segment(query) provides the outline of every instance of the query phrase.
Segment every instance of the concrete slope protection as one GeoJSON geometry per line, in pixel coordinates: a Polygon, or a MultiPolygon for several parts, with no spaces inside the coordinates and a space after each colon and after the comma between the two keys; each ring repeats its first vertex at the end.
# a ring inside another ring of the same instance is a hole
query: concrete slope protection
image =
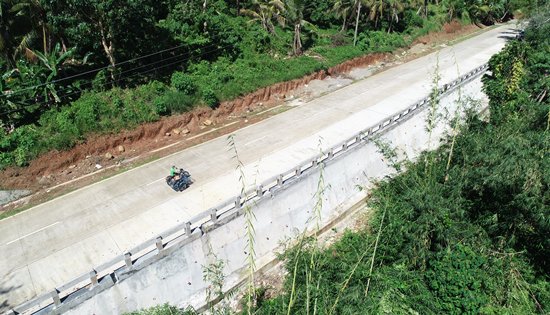
{"type": "MultiPolygon", "coordinates": [[[[0,250],[7,255],[0,256],[0,303],[7,307],[12,307],[67,282],[118,255],[178,224],[184,223],[198,214],[239,193],[240,185],[235,170],[236,163],[228,149],[227,139],[222,137],[177,153],[50,201],[15,216],[0,221],[0,250]],[[175,193],[162,181],[171,165],[181,166],[189,170],[196,183],[183,193],[175,193]]],[[[428,94],[436,64],[442,82],[449,82],[457,76],[481,65],[502,48],[506,40],[499,35],[511,27],[503,26],[442,50],[437,54],[432,54],[388,70],[252,126],[237,131],[233,136],[243,165],[248,184],[252,186],[276,175],[343,140],[364,128],[366,116],[370,121],[379,121],[428,94]]]]}

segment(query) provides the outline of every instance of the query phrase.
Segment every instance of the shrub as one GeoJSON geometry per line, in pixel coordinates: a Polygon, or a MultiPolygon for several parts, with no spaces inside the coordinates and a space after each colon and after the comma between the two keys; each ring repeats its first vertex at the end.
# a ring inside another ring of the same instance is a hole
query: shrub
{"type": "Polygon", "coordinates": [[[158,97],[153,101],[156,111],[158,115],[168,115],[174,113],[180,113],[188,111],[192,109],[197,102],[197,98],[188,95],[182,92],[176,91],[169,91],[163,95],[158,97]]]}
{"type": "Polygon", "coordinates": [[[143,309],[138,311],[134,311],[129,313],[124,313],[127,315],[197,315],[198,313],[190,308],[185,310],[182,310],[174,306],[168,304],[164,304],[145,309],[143,309]]]}
{"type": "Polygon", "coordinates": [[[427,282],[430,288],[440,300],[440,305],[444,313],[449,314],[473,314],[489,301],[485,293],[486,289],[487,275],[484,271],[488,260],[480,253],[476,253],[469,247],[459,243],[451,249],[438,252],[431,261],[429,269],[426,273],[427,282]]]}
{"type": "Polygon", "coordinates": [[[92,90],[98,92],[105,91],[107,88],[107,84],[109,80],[109,77],[108,70],[104,69],[100,71],[99,71],[96,75],[92,82],[92,90]]]}
{"type": "Polygon", "coordinates": [[[166,103],[165,98],[161,96],[162,97],[157,97],[153,102],[155,108],[155,112],[160,116],[164,116],[172,114],[168,107],[166,103]]]}
{"type": "Polygon", "coordinates": [[[84,135],[90,132],[96,131],[100,125],[98,124],[100,117],[100,107],[105,107],[107,106],[98,94],[92,93],[82,94],[82,97],[73,103],[73,108],[75,119],[75,124],[79,131],[79,135],[84,135]]]}
{"type": "Polygon", "coordinates": [[[29,160],[35,157],[39,148],[39,140],[40,138],[34,125],[28,125],[16,129],[16,130],[3,139],[1,146],[3,151],[5,148],[12,151],[11,157],[4,155],[2,158],[2,164],[6,162],[14,163],[18,166],[24,166],[28,164],[29,160]]]}
{"type": "Polygon", "coordinates": [[[188,75],[182,72],[174,72],[171,77],[171,86],[176,89],[176,90],[188,95],[192,95],[196,93],[197,89],[197,87],[193,79],[188,75]]]}
{"type": "Polygon", "coordinates": [[[208,105],[210,108],[215,109],[219,104],[219,100],[215,93],[211,87],[206,87],[202,92],[202,98],[206,105],[208,105]]]}
{"type": "Polygon", "coordinates": [[[389,52],[398,48],[406,46],[405,40],[403,39],[402,35],[395,33],[388,33],[380,31],[369,31],[361,33],[358,37],[358,45],[363,51],[370,52],[389,52]]]}

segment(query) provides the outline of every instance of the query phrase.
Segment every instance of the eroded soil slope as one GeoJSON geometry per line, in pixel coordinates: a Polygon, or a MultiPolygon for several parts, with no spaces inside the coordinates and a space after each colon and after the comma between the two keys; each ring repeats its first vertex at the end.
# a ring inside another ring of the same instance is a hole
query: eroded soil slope
{"type": "MultiPolygon", "coordinates": [[[[164,118],[156,122],[142,125],[134,129],[111,135],[98,135],[89,137],[86,141],[67,151],[53,151],[39,157],[24,168],[13,167],[0,172],[1,189],[27,189],[33,192],[32,196],[0,207],[0,212],[15,208],[29,203],[34,204],[114,174],[122,170],[197,144],[261,120],[288,108],[288,101],[304,96],[304,86],[315,80],[322,80],[326,78],[346,77],[346,74],[355,69],[376,65],[376,69],[401,63],[434,50],[439,44],[478,31],[478,27],[472,25],[464,27],[457,23],[446,24],[443,31],[424,36],[416,40],[410,48],[396,51],[392,54],[372,54],[350,60],[327,70],[323,70],[295,80],[274,84],[234,100],[224,102],[215,110],[207,108],[199,108],[187,113],[164,118]]],[[[317,96],[328,91],[316,91],[317,96]]]]}

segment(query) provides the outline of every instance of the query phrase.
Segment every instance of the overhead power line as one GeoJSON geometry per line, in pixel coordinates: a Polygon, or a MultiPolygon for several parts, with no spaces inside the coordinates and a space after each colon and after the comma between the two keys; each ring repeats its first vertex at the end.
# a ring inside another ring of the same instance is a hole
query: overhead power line
{"type": "MultiPolygon", "coordinates": [[[[106,85],[117,83],[124,80],[151,72],[184,62],[192,58],[188,57],[177,61],[166,64],[150,69],[143,71],[124,77],[120,77],[116,80],[112,80],[104,83],[103,86],[108,86],[106,85]]],[[[165,59],[148,64],[144,65],[124,71],[116,75],[119,76],[124,73],[126,73],[155,64],[161,63],[166,61],[172,59],[185,55],[185,53],[177,56],[173,56],[165,59]]],[[[50,103],[46,101],[34,103],[23,102],[19,104],[25,107],[34,106],[38,105],[39,106],[44,105],[50,103]]],[[[199,54],[200,56],[230,47],[232,44],[210,50],[199,54]]],[[[60,100],[66,98],[70,96],[79,94],[83,92],[82,89],[74,92],[69,93],[59,96],[60,100]]],[[[21,111],[24,109],[20,108],[0,113],[0,116],[4,116],[12,113],[21,111]]],[[[92,84],[92,80],[89,80],[90,81],[83,84],[85,85],[92,84]]],[[[45,85],[45,84],[35,86],[38,87],[45,85]]],[[[211,47],[215,45],[210,45],[211,47]]]]}
{"type": "MultiPolygon", "coordinates": [[[[99,72],[99,71],[107,69],[112,68],[112,65],[107,65],[102,67],[65,77],[46,83],[43,83],[13,91],[10,92],[11,95],[16,94],[54,83],[57,83],[76,78],[90,74],[99,72]]],[[[185,45],[181,45],[155,52],[150,54],[144,55],[115,64],[115,67],[130,63],[153,56],[160,54],[178,49],[187,46],[185,45]]],[[[212,47],[217,45],[213,44],[205,47],[212,47]]],[[[204,52],[198,55],[204,55],[204,52]]],[[[147,64],[143,66],[147,66],[147,64]]]]}

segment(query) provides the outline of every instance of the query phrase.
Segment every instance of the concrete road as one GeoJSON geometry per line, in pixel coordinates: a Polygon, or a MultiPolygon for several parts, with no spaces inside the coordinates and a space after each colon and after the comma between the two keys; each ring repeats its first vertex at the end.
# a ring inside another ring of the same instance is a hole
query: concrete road
{"type": "MultiPolygon", "coordinates": [[[[68,194],[28,210],[15,216],[0,221],[0,302],[13,306],[62,284],[70,280],[179,222],[183,221],[239,193],[241,187],[235,170],[237,163],[225,137],[220,137],[68,194]],[[172,164],[189,170],[196,183],[183,193],[176,193],[165,184],[164,178],[172,164]]],[[[448,82],[462,74],[484,63],[506,43],[503,34],[514,26],[501,26],[441,51],[395,67],[234,133],[239,160],[245,165],[246,185],[252,185],[287,170],[318,153],[320,149],[328,147],[344,139],[427,95],[432,85],[433,74],[437,63],[442,83],[448,82]]]]}

